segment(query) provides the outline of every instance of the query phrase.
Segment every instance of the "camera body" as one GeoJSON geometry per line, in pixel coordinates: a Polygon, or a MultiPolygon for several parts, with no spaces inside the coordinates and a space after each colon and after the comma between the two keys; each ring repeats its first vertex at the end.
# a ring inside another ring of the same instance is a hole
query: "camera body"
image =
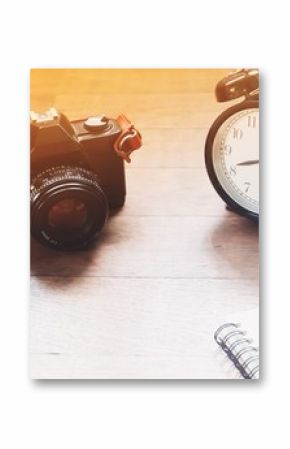
{"type": "Polygon", "coordinates": [[[78,120],[70,122],[64,114],[52,112],[48,115],[39,115],[36,119],[31,121],[31,171],[32,189],[33,187],[33,180],[39,173],[55,167],[63,166],[70,167],[81,167],[92,171],[97,175],[100,185],[106,196],[110,208],[120,207],[124,204],[126,193],[124,160],[118,156],[114,150],[114,142],[121,133],[121,129],[116,120],[103,118],[102,116],[96,117],[95,126],[93,120],[78,120]]]}
{"type": "Polygon", "coordinates": [[[31,224],[32,234],[42,243],[55,248],[68,249],[74,249],[85,246],[92,240],[101,229],[106,221],[110,209],[120,207],[124,204],[126,193],[124,159],[129,160],[129,153],[141,146],[141,137],[130,122],[123,116],[113,119],[101,115],[81,120],[69,121],[65,115],[52,108],[44,114],[31,113],[31,224]]]}

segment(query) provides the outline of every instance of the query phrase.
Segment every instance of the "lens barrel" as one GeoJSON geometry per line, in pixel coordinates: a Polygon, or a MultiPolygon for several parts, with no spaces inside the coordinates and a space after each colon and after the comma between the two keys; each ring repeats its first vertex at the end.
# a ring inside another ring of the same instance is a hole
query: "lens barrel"
{"type": "Polygon", "coordinates": [[[55,249],[68,250],[80,249],[86,246],[94,240],[103,227],[108,217],[109,209],[106,196],[99,184],[96,174],[86,169],[79,167],[69,167],[61,166],[48,169],[36,175],[33,179],[31,185],[31,232],[34,238],[44,245],[55,249]]]}

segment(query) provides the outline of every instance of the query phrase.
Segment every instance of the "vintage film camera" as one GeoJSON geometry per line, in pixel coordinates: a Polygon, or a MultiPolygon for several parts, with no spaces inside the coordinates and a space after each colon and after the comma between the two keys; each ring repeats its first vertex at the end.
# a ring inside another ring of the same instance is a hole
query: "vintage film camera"
{"type": "Polygon", "coordinates": [[[52,108],[43,114],[31,113],[31,232],[34,238],[44,245],[57,249],[69,250],[83,248],[95,239],[107,220],[110,209],[121,207],[124,203],[126,194],[124,160],[130,161],[130,153],[142,146],[141,135],[124,115],[120,115],[117,119],[108,118],[104,115],[96,116],[70,122],[66,116],[52,108]]]}

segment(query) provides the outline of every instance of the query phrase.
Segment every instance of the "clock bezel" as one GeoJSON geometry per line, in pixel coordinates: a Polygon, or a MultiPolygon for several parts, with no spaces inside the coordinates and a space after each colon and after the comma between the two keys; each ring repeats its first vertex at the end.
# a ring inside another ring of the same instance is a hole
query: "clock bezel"
{"type": "Polygon", "coordinates": [[[259,221],[259,214],[251,211],[242,206],[229,196],[220,183],[215,172],[213,160],[213,144],[217,133],[219,129],[223,124],[226,120],[235,114],[243,110],[253,108],[259,109],[259,99],[252,100],[254,99],[249,100],[247,99],[242,102],[235,105],[222,112],[217,118],[212,125],[207,136],[205,144],[205,163],[208,174],[211,181],[216,191],[223,200],[228,206],[232,210],[243,216],[244,216],[254,221],[259,221]]]}

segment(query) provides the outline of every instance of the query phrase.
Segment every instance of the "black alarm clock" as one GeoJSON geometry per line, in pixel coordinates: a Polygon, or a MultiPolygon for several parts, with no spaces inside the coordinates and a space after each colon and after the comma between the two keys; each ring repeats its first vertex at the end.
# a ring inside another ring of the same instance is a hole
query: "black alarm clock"
{"type": "Polygon", "coordinates": [[[216,87],[216,97],[218,102],[225,102],[243,97],[242,101],[226,110],[215,120],[208,133],[205,145],[205,163],[209,177],[215,189],[230,209],[257,222],[259,215],[259,75],[258,70],[253,69],[247,70],[243,69],[232,73],[218,83],[216,87]]]}

